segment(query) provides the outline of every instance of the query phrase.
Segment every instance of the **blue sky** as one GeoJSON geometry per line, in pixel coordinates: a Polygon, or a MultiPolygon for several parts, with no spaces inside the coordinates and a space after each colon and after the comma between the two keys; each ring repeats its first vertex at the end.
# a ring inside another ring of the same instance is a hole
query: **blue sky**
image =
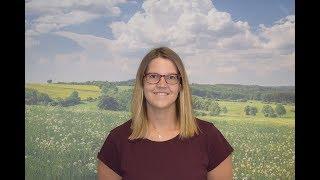
{"type": "Polygon", "coordinates": [[[241,1],[231,0],[221,0],[217,1],[201,0],[188,1],[180,0],[161,0],[137,1],[115,0],[94,0],[90,1],[78,0],[61,1],[57,0],[30,0],[25,2],[26,11],[25,28],[25,44],[26,48],[25,59],[25,79],[27,83],[35,82],[44,83],[49,79],[68,82],[73,81],[79,82],[97,80],[115,81],[133,79],[139,64],[144,55],[152,48],[160,46],[168,46],[177,52],[185,64],[190,82],[212,84],[237,84],[271,86],[295,85],[295,6],[294,1],[284,0],[270,0],[266,1],[248,0],[241,1]]]}

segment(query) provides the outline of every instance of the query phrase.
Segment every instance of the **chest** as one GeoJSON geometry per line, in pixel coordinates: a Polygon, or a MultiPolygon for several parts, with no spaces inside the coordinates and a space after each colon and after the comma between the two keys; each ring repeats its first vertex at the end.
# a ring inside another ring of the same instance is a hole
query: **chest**
{"type": "Polygon", "coordinates": [[[206,147],[202,144],[196,141],[190,142],[178,142],[164,143],[151,143],[141,142],[132,144],[128,144],[124,151],[121,154],[121,168],[123,172],[123,180],[142,180],[146,179],[161,180],[181,179],[188,180],[197,180],[206,179],[207,175],[208,155],[207,157],[206,147]]]}

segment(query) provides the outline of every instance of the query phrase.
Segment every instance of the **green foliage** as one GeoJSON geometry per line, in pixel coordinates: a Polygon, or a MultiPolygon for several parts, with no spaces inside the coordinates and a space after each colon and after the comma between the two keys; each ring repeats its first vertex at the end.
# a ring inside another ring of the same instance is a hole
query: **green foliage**
{"type": "Polygon", "coordinates": [[[251,115],[255,116],[258,111],[256,107],[251,107],[250,115],[251,115]]]}
{"type": "Polygon", "coordinates": [[[48,84],[52,83],[52,80],[51,79],[46,81],[48,82],[46,83],[50,83],[48,84]]]}
{"type": "Polygon", "coordinates": [[[104,84],[101,88],[101,94],[104,95],[111,96],[118,92],[118,90],[117,86],[116,86],[112,83],[108,83],[104,84]]]}
{"type": "Polygon", "coordinates": [[[289,86],[277,87],[271,87],[251,85],[225,84],[206,85],[202,84],[191,84],[190,87],[191,87],[192,95],[214,99],[222,99],[231,101],[235,101],[244,102],[248,100],[263,100],[267,102],[283,102],[294,103],[295,101],[294,97],[295,97],[294,87],[289,86]]]}
{"type": "Polygon", "coordinates": [[[263,113],[265,117],[272,117],[272,118],[276,117],[276,114],[273,108],[269,105],[264,105],[262,109],[262,113],[263,113]]]}
{"type": "Polygon", "coordinates": [[[87,100],[85,101],[91,102],[96,101],[96,99],[91,97],[89,97],[85,99],[87,100]]]}
{"type": "Polygon", "coordinates": [[[218,103],[212,99],[199,97],[197,96],[192,96],[192,105],[194,109],[209,111],[210,112],[209,114],[213,116],[216,116],[220,114],[221,110],[221,109],[218,103]]]}
{"type": "Polygon", "coordinates": [[[247,105],[246,107],[245,105],[244,111],[246,115],[250,115],[255,116],[257,112],[258,111],[256,107],[247,105]]]}
{"type": "Polygon", "coordinates": [[[99,101],[98,106],[100,109],[109,110],[115,110],[113,111],[119,110],[119,104],[115,98],[107,96],[101,96],[100,100],[99,101]]]}
{"type": "Polygon", "coordinates": [[[245,106],[244,110],[246,115],[250,115],[250,112],[251,108],[248,104],[247,106],[245,106]]]}
{"type": "Polygon", "coordinates": [[[195,117],[200,116],[204,116],[208,115],[204,112],[196,110],[193,111],[194,116],[197,116],[195,117]]]}
{"type": "Polygon", "coordinates": [[[277,115],[281,117],[282,116],[286,114],[286,110],[284,106],[281,104],[277,104],[275,108],[275,111],[277,115]]]}
{"type": "Polygon", "coordinates": [[[209,108],[210,113],[208,113],[212,116],[216,116],[220,114],[221,110],[221,109],[218,103],[214,101],[210,103],[209,108]]]}
{"type": "Polygon", "coordinates": [[[114,107],[112,108],[111,109],[116,110],[120,110],[129,111],[130,109],[131,102],[132,96],[132,89],[124,88],[119,89],[114,83],[106,83],[106,84],[102,86],[101,92],[102,96],[100,98],[100,103],[99,103],[102,109],[110,109],[110,108],[105,108],[105,105],[102,104],[107,104],[102,102],[106,100],[101,99],[105,96],[113,98],[116,102],[117,103],[117,107],[116,108],[114,107]]]}
{"type": "Polygon", "coordinates": [[[113,95],[113,96],[117,101],[119,105],[119,110],[126,111],[130,111],[132,95],[132,90],[128,89],[124,90],[123,90],[113,95]]]}
{"type": "Polygon", "coordinates": [[[295,101],[295,93],[291,92],[270,92],[272,93],[267,93],[262,95],[261,100],[266,102],[270,102],[287,103],[294,103],[295,101]]]}
{"type": "Polygon", "coordinates": [[[81,100],[77,91],[73,91],[70,95],[70,96],[65,99],[59,98],[57,102],[58,105],[65,107],[69,106],[73,106],[79,104],[81,100]]]}
{"type": "Polygon", "coordinates": [[[43,93],[36,91],[38,90],[26,88],[25,91],[25,104],[30,104],[31,106],[31,104],[35,105],[38,104],[42,104],[46,105],[53,101],[49,96],[48,94],[43,93]]]}

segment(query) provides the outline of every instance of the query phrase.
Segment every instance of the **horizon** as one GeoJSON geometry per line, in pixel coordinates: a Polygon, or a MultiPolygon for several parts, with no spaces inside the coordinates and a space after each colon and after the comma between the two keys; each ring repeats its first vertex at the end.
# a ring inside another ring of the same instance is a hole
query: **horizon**
{"type": "MultiPolygon", "coordinates": [[[[205,83],[201,83],[189,82],[189,85],[195,84],[196,85],[235,85],[248,86],[252,86],[269,87],[295,87],[295,85],[266,85],[248,84],[242,84],[236,83],[238,84],[223,83],[209,84],[205,83]]],[[[69,82],[63,81],[54,81],[52,80],[52,83],[42,82],[25,82],[25,84],[49,84],[66,83],[84,83],[89,81],[91,82],[98,81],[105,82],[108,80],[97,80],[79,81],[67,81],[69,82]]],[[[134,80],[136,79],[127,79],[129,80],[112,81],[107,81],[112,83],[117,82],[124,82],[134,80]]],[[[47,80],[51,80],[52,79],[49,79],[47,80]]]]}

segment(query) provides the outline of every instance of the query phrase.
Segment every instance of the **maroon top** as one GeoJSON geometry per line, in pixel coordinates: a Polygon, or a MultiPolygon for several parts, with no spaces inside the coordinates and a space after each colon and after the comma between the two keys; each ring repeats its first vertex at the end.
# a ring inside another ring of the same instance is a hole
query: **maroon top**
{"type": "Polygon", "coordinates": [[[175,137],[166,141],[158,142],[147,139],[143,139],[129,140],[128,138],[132,131],[130,128],[131,120],[129,120],[123,124],[111,130],[97,156],[99,160],[100,160],[125,180],[207,180],[207,172],[213,169],[221,163],[227,156],[231,154],[234,150],[221,133],[212,123],[198,119],[196,120],[201,130],[199,134],[187,139],[181,140],[178,135],[175,137]]]}

